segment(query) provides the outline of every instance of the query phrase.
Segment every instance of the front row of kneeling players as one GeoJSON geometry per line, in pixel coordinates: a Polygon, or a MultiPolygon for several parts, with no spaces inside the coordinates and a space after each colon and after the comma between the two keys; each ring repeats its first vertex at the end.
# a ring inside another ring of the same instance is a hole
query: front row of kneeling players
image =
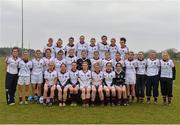
{"type": "Polygon", "coordinates": [[[122,69],[122,64],[118,63],[116,65],[117,70],[115,73],[112,69],[112,64],[107,62],[106,67],[106,71],[102,72],[100,69],[100,67],[99,63],[95,63],[94,66],[94,71],[91,72],[88,68],[88,64],[87,62],[83,62],[82,66],[82,70],[78,71],[76,62],[73,62],[71,71],[67,71],[67,69],[66,64],[61,64],[60,69],[62,70],[61,71],[57,73],[57,72],[54,68],[54,63],[50,61],[49,66],[47,71],[45,71],[45,75],[44,77],[46,81],[44,86],[43,105],[46,105],[46,99],[48,91],[49,88],[50,90],[50,101],[49,105],[52,105],[54,96],[54,92],[57,87],[58,93],[58,98],[59,106],[64,106],[66,105],[67,95],[68,90],[70,91],[70,95],[72,100],[72,105],[77,105],[76,101],[78,100],[78,90],[80,89],[81,93],[81,97],[83,106],[89,106],[90,100],[93,107],[94,105],[95,100],[96,96],[96,92],[97,94],[98,92],[101,104],[102,105],[104,105],[104,100],[106,100],[106,104],[110,105],[115,105],[116,101],[116,90],[118,93],[118,104],[122,104],[120,101],[121,101],[121,96],[123,95],[123,105],[127,105],[127,100],[125,82],[125,74],[123,70],[122,69]],[[105,98],[103,91],[105,91],[105,98]]]}
{"type": "MultiPolygon", "coordinates": [[[[175,67],[167,52],[162,53],[162,59],[160,62],[156,57],[156,53],[150,51],[149,58],[145,60],[142,52],[138,53],[138,58],[135,62],[134,57],[134,53],[130,52],[127,59],[124,61],[124,65],[117,63],[113,66],[111,62],[107,62],[104,68],[105,70],[101,71],[102,66],[98,63],[93,64],[93,71],[90,70],[88,62],[84,61],[82,65],[82,70],[77,70],[77,62],[72,62],[70,71],[66,64],[62,63],[59,71],[55,70],[55,64],[51,60],[44,74],[45,83],[44,87],[43,100],[43,104],[46,105],[46,99],[48,91],[50,90],[50,101],[49,105],[52,105],[54,97],[54,92],[57,88],[58,92],[58,98],[59,106],[65,106],[69,90],[72,102],[72,105],[76,105],[78,98],[78,91],[81,90],[81,97],[83,106],[87,106],[91,103],[93,106],[96,98],[96,93],[98,93],[101,104],[115,105],[116,102],[119,105],[127,105],[130,94],[133,102],[135,95],[142,103],[144,98],[144,93],[145,83],[146,81],[146,91],[147,101],[149,104],[151,95],[151,91],[153,91],[154,102],[157,103],[158,91],[158,82],[160,79],[161,87],[161,94],[162,92],[164,102],[166,103],[168,97],[168,103],[172,102],[171,101],[172,95],[172,85],[175,78],[175,67]],[[115,71],[112,70],[114,66],[115,71]],[[160,71],[160,76],[158,75],[160,71]],[[134,92],[136,88],[136,93],[134,92]]],[[[43,62],[44,60],[40,58],[41,52],[36,50],[36,59],[28,62],[28,51],[24,51],[22,60],[19,63],[19,75],[18,84],[19,96],[20,104],[22,104],[22,89],[23,83],[26,83],[25,103],[28,103],[27,99],[29,95],[29,82],[31,76],[32,88],[32,94],[34,98],[36,84],[38,84],[38,96],[41,96],[41,88],[43,81],[43,72],[42,74],[43,62]],[[27,67],[30,69],[26,71],[27,67]]]]}

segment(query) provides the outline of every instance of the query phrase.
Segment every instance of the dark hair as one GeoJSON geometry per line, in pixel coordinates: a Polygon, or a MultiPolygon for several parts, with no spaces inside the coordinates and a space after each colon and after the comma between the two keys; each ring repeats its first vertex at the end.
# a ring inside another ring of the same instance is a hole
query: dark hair
{"type": "Polygon", "coordinates": [[[126,42],[126,38],[122,37],[121,36],[120,41],[124,41],[125,44],[126,42]]]}
{"type": "Polygon", "coordinates": [[[68,66],[64,63],[63,62],[60,66],[61,68],[63,64],[66,68],[68,66]]]}
{"type": "Polygon", "coordinates": [[[57,54],[63,53],[64,54],[63,50],[59,50],[57,54]]]}
{"type": "Polygon", "coordinates": [[[51,52],[52,52],[50,48],[48,48],[44,51],[47,52],[49,50],[51,52]]]}
{"type": "Polygon", "coordinates": [[[121,63],[116,63],[116,68],[118,64],[119,65],[122,67],[123,67],[121,63]]]}
{"type": "Polygon", "coordinates": [[[74,37],[70,37],[69,40],[74,40],[74,37]]]}
{"type": "Polygon", "coordinates": [[[106,67],[109,63],[112,67],[112,63],[111,62],[107,62],[106,65],[106,67]]]}
{"type": "Polygon", "coordinates": [[[13,47],[11,51],[13,52],[13,50],[17,50],[19,53],[19,48],[17,47],[13,47]]]}
{"type": "Polygon", "coordinates": [[[105,37],[107,40],[107,36],[105,35],[104,35],[100,38],[103,39],[105,37]]]}

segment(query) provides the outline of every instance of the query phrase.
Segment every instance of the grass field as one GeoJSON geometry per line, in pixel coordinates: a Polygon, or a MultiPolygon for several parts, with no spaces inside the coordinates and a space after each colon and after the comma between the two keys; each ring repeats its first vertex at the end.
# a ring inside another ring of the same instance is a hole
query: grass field
{"type": "Polygon", "coordinates": [[[2,124],[7,123],[11,124],[30,123],[43,123],[41,124],[50,123],[54,123],[58,124],[63,123],[74,123],[78,124],[82,123],[97,124],[108,123],[106,124],[121,123],[157,123],[157,124],[162,123],[166,124],[167,123],[180,123],[180,62],[176,63],[177,74],[177,78],[174,84],[174,95],[173,102],[171,106],[164,106],[162,103],[162,99],[163,98],[159,97],[159,105],[152,104],[154,103],[148,104],[137,104],[135,103],[129,106],[125,107],[108,107],[110,106],[105,107],[101,107],[97,106],[98,107],[83,108],[80,106],[76,107],[72,107],[68,106],[63,108],[59,108],[58,106],[48,107],[44,107],[41,105],[36,104],[22,105],[18,105],[10,106],[6,105],[5,96],[5,91],[4,87],[5,85],[4,80],[5,76],[4,65],[3,59],[0,59],[0,115],[0,123],[2,124]]]}

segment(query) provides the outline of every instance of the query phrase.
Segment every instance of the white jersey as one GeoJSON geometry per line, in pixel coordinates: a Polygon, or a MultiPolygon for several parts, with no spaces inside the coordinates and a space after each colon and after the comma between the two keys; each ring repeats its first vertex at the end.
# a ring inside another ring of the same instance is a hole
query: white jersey
{"type": "Polygon", "coordinates": [[[78,70],[74,71],[70,70],[69,75],[70,73],[70,80],[71,84],[74,84],[72,85],[77,84],[78,80],[78,74],[79,74],[78,70]]]}
{"type": "Polygon", "coordinates": [[[116,68],[116,64],[118,63],[122,64],[123,68],[124,66],[124,62],[121,58],[121,60],[113,60],[113,67],[116,68]]]}
{"type": "Polygon", "coordinates": [[[75,45],[71,46],[68,44],[64,47],[64,51],[66,52],[66,56],[68,56],[68,54],[69,50],[73,49],[76,53],[76,46],[75,45]]]}
{"type": "Polygon", "coordinates": [[[159,59],[152,60],[148,58],[147,61],[147,76],[153,76],[158,75],[160,66],[160,62],[159,59]]]}
{"type": "Polygon", "coordinates": [[[106,65],[107,63],[111,63],[113,66],[113,60],[111,59],[108,60],[104,59],[103,58],[102,63],[103,70],[106,70],[106,65]]]}
{"type": "Polygon", "coordinates": [[[44,71],[44,69],[45,63],[43,59],[40,59],[38,60],[34,58],[33,60],[32,58],[32,70],[31,74],[34,75],[42,75],[44,71]]]}
{"type": "Polygon", "coordinates": [[[92,85],[99,86],[97,85],[102,85],[103,77],[103,72],[101,71],[98,73],[97,73],[93,71],[92,74],[92,85]]]}
{"type": "Polygon", "coordinates": [[[125,59],[125,53],[128,53],[129,52],[129,48],[127,46],[123,48],[119,47],[119,51],[121,55],[121,57],[124,61],[125,59]]]}
{"type": "Polygon", "coordinates": [[[117,45],[113,46],[110,45],[109,47],[109,51],[110,53],[111,59],[115,60],[115,56],[118,51],[119,53],[119,47],[117,45]]]}
{"type": "Polygon", "coordinates": [[[86,87],[90,86],[91,78],[91,71],[89,70],[86,72],[85,72],[82,70],[80,70],[78,75],[79,77],[80,88],[81,87],[86,87]]]}
{"type": "Polygon", "coordinates": [[[94,69],[94,65],[95,63],[99,63],[102,69],[102,59],[97,59],[97,60],[93,58],[90,60],[92,65],[91,68],[93,71],[94,69]]]}
{"type": "Polygon", "coordinates": [[[58,76],[59,84],[62,86],[66,86],[67,83],[69,79],[69,72],[68,71],[64,73],[60,72],[58,72],[58,76]]]}
{"type": "Polygon", "coordinates": [[[51,72],[47,71],[45,71],[45,75],[44,76],[45,80],[49,81],[48,82],[49,87],[50,86],[54,84],[55,84],[54,81],[57,77],[57,71],[55,70],[51,72]]]}
{"type": "Polygon", "coordinates": [[[98,46],[97,45],[93,46],[89,45],[88,48],[88,58],[91,59],[93,58],[95,50],[96,51],[98,51],[98,46]]]}
{"type": "Polygon", "coordinates": [[[18,74],[18,65],[21,59],[19,57],[16,59],[15,59],[11,56],[6,58],[7,68],[7,72],[11,74],[18,74]]]}
{"type": "Polygon", "coordinates": [[[136,59],[138,60],[136,60],[137,66],[136,74],[143,75],[147,74],[146,73],[147,61],[146,59],[140,60],[136,59]]]}
{"type": "Polygon", "coordinates": [[[30,76],[32,67],[32,61],[29,61],[26,63],[22,60],[20,61],[18,66],[19,70],[18,76],[30,76]]]}
{"type": "Polygon", "coordinates": [[[61,50],[65,53],[63,46],[60,47],[54,46],[55,55],[57,55],[57,53],[61,50]]]}
{"type": "Polygon", "coordinates": [[[100,58],[103,59],[105,58],[105,52],[108,51],[109,51],[109,44],[105,44],[104,46],[104,44],[100,42],[99,44],[98,42],[99,55],[100,58]]]}
{"type": "Polygon", "coordinates": [[[104,71],[103,74],[105,80],[105,84],[107,84],[104,86],[108,85],[106,86],[111,86],[113,82],[113,78],[115,78],[115,72],[113,71],[110,72],[104,71]]]}
{"type": "Polygon", "coordinates": [[[68,71],[70,71],[72,66],[72,62],[76,62],[77,61],[77,57],[75,56],[72,57],[68,56],[65,58],[68,71]]]}
{"type": "Polygon", "coordinates": [[[81,58],[81,51],[83,50],[87,50],[88,48],[88,43],[84,42],[83,44],[79,42],[76,44],[77,57],[78,59],[81,58]]]}
{"type": "Polygon", "coordinates": [[[160,77],[169,78],[173,78],[173,73],[172,68],[175,67],[175,66],[172,60],[170,59],[167,61],[165,61],[161,59],[160,62],[161,68],[160,72],[161,70],[161,74],[160,77]]]}
{"type": "Polygon", "coordinates": [[[45,57],[43,57],[44,62],[45,62],[44,70],[45,72],[48,68],[49,63],[52,62],[53,62],[54,58],[52,57],[49,59],[45,57]]]}
{"type": "Polygon", "coordinates": [[[66,60],[64,59],[60,60],[56,58],[55,57],[53,61],[55,65],[55,70],[58,72],[60,72],[60,68],[61,64],[64,64],[62,63],[66,64],[66,60]]]}
{"type": "Polygon", "coordinates": [[[126,84],[135,84],[136,82],[136,69],[137,65],[136,60],[128,61],[130,60],[125,60],[125,80],[126,84]]]}
{"type": "Polygon", "coordinates": [[[46,49],[50,49],[51,51],[51,57],[55,57],[55,52],[54,45],[53,45],[50,47],[46,45],[44,48],[43,52],[45,53],[46,49]]]}

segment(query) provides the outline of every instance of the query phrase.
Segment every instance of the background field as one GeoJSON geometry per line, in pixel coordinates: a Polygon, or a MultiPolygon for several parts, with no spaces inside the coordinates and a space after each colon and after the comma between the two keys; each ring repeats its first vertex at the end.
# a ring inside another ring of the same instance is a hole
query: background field
{"type": "Polygon", "coordinates": [[[5,91],[4,86],[5,88],[4,77],[5,79],[4,62],[2,58],[0,60],[0,124],[7,123],[12,123],[16,124],[25,123],[77,123],[112,123],[110,124],[117,123],[172,123],[180,123],[180,77],[180,62],[176,62],[177,78],[174,84],[174,93],[173,104],[170,106],[166,106],[162,105],[162,100],[160,96],[158,105],[152,104],[154,103],[148,104],[137,104],[135,103],[129,106],[125,107],[98,107],[83,108],[80,106],[76,107],[72,107],[68,106],[63,108],[59,108],[58,106],[48,107],[44,107],[41,105],[36,104],[22,105],[18,105],[10,106],[6,105],[5,98],[5,91]]]}

